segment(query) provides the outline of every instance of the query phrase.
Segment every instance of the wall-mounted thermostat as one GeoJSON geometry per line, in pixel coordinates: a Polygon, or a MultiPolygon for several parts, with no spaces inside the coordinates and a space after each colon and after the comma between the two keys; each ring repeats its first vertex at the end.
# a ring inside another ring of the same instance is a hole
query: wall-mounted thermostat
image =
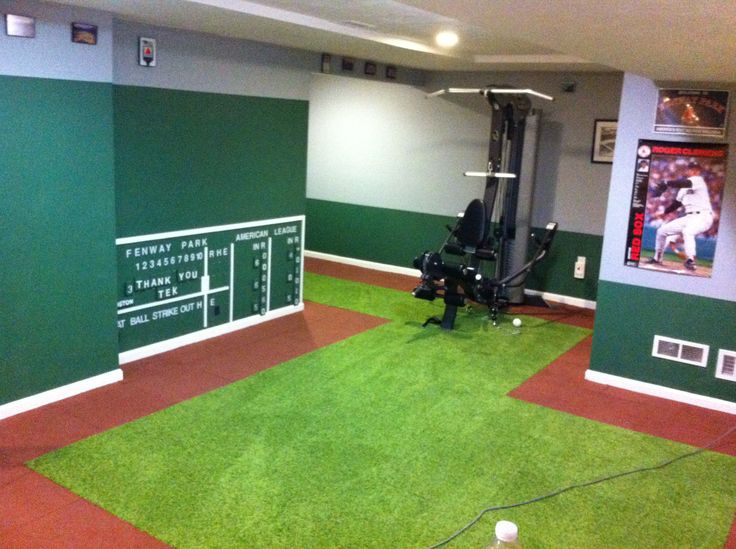
{"type": "Polygon", "coordinates": [[[139,37],[139,65],[150,67],[156,66],[156,40],[151,38],[139,37]]]}

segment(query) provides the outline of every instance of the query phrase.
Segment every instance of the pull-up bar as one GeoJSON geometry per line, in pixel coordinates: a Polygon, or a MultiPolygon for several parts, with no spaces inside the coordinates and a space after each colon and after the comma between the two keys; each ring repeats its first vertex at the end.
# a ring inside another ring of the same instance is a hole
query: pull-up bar
{"type": "Polygon", "coordinates": [[[467,171],[462,174],[467,177],[488,177],[503,178],[512,179],[516,178],[516,174],[512,173],[496,172],[489,171],[485,172],[467,171]]]}
{"type": "Polygon", "coordinates": [[[427,97],[435,97],[446,93],[457,94],[480,94],[486,96],[490,94],[511,94],[515,95],[522,94],[530,95],[551,101],[555,101],[553,97],[528,88],[524,89],[506,88],[494,88],[490,87],[478,88],[451,88],[443,89],[427,94],[427,97]]]}

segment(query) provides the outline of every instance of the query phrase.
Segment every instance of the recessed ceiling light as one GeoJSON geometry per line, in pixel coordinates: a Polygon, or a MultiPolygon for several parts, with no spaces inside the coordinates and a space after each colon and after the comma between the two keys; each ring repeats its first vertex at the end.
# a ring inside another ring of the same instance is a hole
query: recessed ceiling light
{"type": "Polygon", "coordinates": [[[435,37],[435,42],[439,47],[448,48],[454,47],[458,43],[459,39],[458,35],[452,31],[440,31],[435,37]]]}

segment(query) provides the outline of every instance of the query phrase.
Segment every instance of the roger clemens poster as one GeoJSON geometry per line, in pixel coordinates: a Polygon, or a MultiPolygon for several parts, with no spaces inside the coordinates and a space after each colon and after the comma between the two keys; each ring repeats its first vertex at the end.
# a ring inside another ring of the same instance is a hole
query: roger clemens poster
{"type": "Polygon", "coordinates": [[[684,275],[706,277],[711,277],[718,234],[724,185],[726,180],[727,144],[677,143],[640,139],[637,154],[624,265],[684,275]]]}

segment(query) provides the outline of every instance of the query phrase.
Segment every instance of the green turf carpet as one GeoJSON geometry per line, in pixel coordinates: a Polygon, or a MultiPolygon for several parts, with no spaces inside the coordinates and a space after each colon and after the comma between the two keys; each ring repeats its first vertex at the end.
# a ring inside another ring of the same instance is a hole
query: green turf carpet
{"type": "MultiPolygon", "coordinates": [[[[30,467],[175,547],[422,548],[446,538],[488,506],[525,500],[564,486],[643,465],[652,465],[692,449],[686,446],[569,415],[506,397],[506,393],[585,337],[589,331],[526,317],[518,334],[507,319],[496,329],[479,313],[458,315],[456,331],[420,327],[427,315],[441,313],[441,305],[415,300],[405,293],[309,274],[304,288],[307,299],[388,318],[391,322],[227,386],[31,461],[30,467]]],[[[491,538],[494,522],[502,517],[518,522],[524,548],[723,547],[736,501],[736,458],[707,452],[658,471],[635,475],[571,492],[543,502],[487,516],[449,547],[483,547],[491,538]]]]}

